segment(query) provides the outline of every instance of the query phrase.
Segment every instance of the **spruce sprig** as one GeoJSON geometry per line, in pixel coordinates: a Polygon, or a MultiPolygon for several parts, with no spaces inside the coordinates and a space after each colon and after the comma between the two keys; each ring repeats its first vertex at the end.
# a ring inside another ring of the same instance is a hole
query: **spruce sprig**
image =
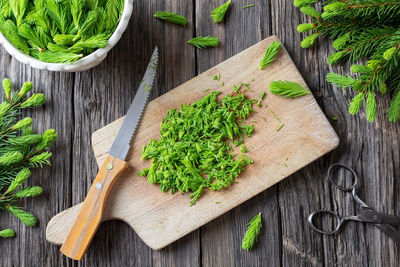
{"type": "Polygon", "coordinates": [[[323,7],[323,12],[319,13],[310,5],[318,1],[306,0],[295,0],[295,4],[305,14],[311,16],[313,23],[306,23],[298,25],[298,32],[312,31],[310,35],[303,40],[301,46],[305,48],[311,47],[319,36],[333,38],[333,46],[336,51],[328,57],[328,62],[333,65],[346,60],[353,62],[359,59],[368,58],[366,65],[352,65],[351,70],[355,75],[342,75],[331,73],[326,76],[327,81],[339,87],[350,88],[356,92],[355,97],[349,103],[349,114],[357,114],[365,102],[367,121],[374,121],[377,115],[376,97],[380,94],[388,94],[392,96],[391,104],[387,112],[389,121],[394,122],[398,121],[400,117],[400,100],[399,93],[400,73],[399,69],[400,55],[399,51],[400,43],[400,0],[347,0],[319,1],[323,7]]]}
{"type": "Polygon", "coordinates": [[[278,53],[281,47],[281,46],[280,42],[274,41],[267,47],[267,48],[263,58],[260,63],[260,68],[261,70],[266,68],[267,67],[275,60],[278,53]]]}
{"type": "Polygon", "coordinates": [[[205,37],[195,37],[188,41],[188,43],[200,49],[208,47],[217,47],[219,43],[219,39],[216,37],[207,36],[205,37]]]}
{"type": "MultiPolygon", "coordinates": [[[[43,94],[34,94],[28,98],[26,95],[33,87],[31,82],[25,83],[20,90],[12,94],[12,82],[8,79],[3,79],[3,85],[5,95],[5,99],[0,105],[0,209],[6,210],[12,215],[16,217],[28,226],[34,226],[37,220],[33,214],[16,205],[21,198],[32,197],[42,194],[42,188],[38,186],[24,187],[24,185],[31,175],[30,169],[40,167],[44,165],[50,165],[50,158],[52,154],[44,150],[54,142],[57,137],[57,133],[52,128],[41,135],[34,133],[31,127],[33,121],[29,117],[17,120],[23,109],[36,107],[44,104],[45,98],[43,94]]],[[[7,237],[14,236],[10,230],[4,230],[0,232],[0,236],[7,237]]]]}
{"type": "Polygon", "coordinates": [[[285,97],[290,98],[294,98],[309,94],[309,91],[303,87],[303,86],[296,82],[290,81],[284,81],[280,80],[278,81],[274,81],[270,83],[270,85],[269,89],[271,93],[285,97]]]}
{"type": "Polygon", "coordinates": [[[45,62],[58,63],[72,63],[93,52],[97,49],[105,47],[118,24],[123,10],[124,0],[111,0],[107,1],[91,0],[71,0],[67,1],[51,0],[37,0],[33,1],[25,0],[9,0],[11,1],[0,0],[0,31],[16,48],[22,52],[45,62]]]}
{"type": "Polygon", "coordinates": [[[219,6],[213,10],[212,10],[211,14],[212,20],[213,18],[214,23],[219,23],[223,21],[226,13],[230,5],[231,1],[230,0],[224,4],[219,6]]]}
{"type": "Polygon", "coordinates": [[[187,19],[183,16],[167,11],[157,11],[153,16],[153,17],[169,22],[183,26],[187,26],[187,19]]]}
{"type": "Polygon", "coordinates": [[[261,212],[260,212],[249,222],[247,226],[247,230],[244,237],[242,241],[242,249],[248,251],[252,249],[256,241],[262,227],[262,221],[261,212]]]}

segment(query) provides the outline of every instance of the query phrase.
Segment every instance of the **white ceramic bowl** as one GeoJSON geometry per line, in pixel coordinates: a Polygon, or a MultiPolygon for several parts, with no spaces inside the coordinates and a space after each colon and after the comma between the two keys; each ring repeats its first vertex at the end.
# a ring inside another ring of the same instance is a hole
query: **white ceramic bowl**
{"type": "Polygon", "coordinates": [[[17,60],[34,68],[42,70],[56,71],[67,72],[72,72],[83,71],[91,68],[97,65],[103,61],[106,57],[111,48],[114,47],[119,40],[126,29],[129,21],[132,14],[133,4],[133,0],[125,0],[123,12],[119,23],[115,31],[110,38],[106,47],[98,49],[94,52],[82,58],[71,64],[55,63],[50,63],[42,62],[37,59],[25,54],[21,52],[16,48],[0,33],[0,42],[9,54],[17,59],[17,60]]]}

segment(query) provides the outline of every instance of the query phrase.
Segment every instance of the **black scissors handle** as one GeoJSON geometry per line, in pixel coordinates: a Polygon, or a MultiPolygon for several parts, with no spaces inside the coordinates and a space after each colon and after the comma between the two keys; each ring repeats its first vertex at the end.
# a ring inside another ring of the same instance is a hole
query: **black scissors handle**
{"type": "Polygon", "coordinates": [[[329,181],[336,187],[340,190],[344,191],[349,192],[356,188],[358,185],[358,177],[354,170],[351,168],[343,164],[339,163],[334,163],[336,164],[333,164],[328,168],[327,175],[329,181]],[[352,185],[348,187],[342,186],[337,183],[333,177],[334,177],[333,172],[341,168],[342,168],[343,168],[349,171],[352,175],[352,185]]]}
{"type": "Polygon", "coordinates": [[[379,214],[370,209],[364,209],[357,216],[353,215],[344,217],[340,217],[337,213],[327,210],[319,210],[315,211],[309,215],[307,221],[311,228],[316,231],[322,234],[334,234],[340,231],[343,225],[348,221],[357,221],[362,222],[379,224],[383,223],[379,214]],[[329,216],[333,218],[333,226],[330,230],[326,230],[321,227],[316,226],[314,220],[314,216],[323,216],[327,217],[329,216]]]}

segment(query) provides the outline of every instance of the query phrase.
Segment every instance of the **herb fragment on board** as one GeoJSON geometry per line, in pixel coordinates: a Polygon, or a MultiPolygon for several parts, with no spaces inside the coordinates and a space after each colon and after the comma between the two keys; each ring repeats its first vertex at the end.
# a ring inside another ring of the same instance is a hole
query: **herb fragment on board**
{"type": "Polygon", "coordinates": [[[230,5],[231,1],[229,1],[222,5],[221,5],[213,10],[212,10],[211,14],[212,20],[213,18],[214,23],[218,23],[222,22],[228,9],[230,5]]]}
{"type": "Polygon", "coordinates": [[[247,230],[244,237],[242,241],[242,249],[248,251],[252,249],[256,241],[262,227],[262,222],[261,213],[259,213],[253,218],[247,226],[247,230]]]}
{"type": "Polygon", "coordinates": [[[242,7],[244,9],[248,8],[253,7],[256,5],[254,4],[250,4],[242,7]]]}
{"type": "Polygon", "coordinates": [[[207,36],[205,37],[196,37],[188,41],[188,43],[200,49],[208,47],[217,47],[219,43],[219,39],[216,37],[207,36]]]}
{"type": "MultiPolygon", "coordinates": [[[[20,114],[22,109],[38,107],[44,104],[47,101],[43,94],[34,94],[29,97],[25,96],[33,88],[32,83],[26,82],[17,93],[12,94],[12,82],[8,79],[3,79],[3,85],[5,96],[5,101],[0,104],[0,209],[6,210],[26,225],[31,227],[35,225],[37,221],[36,217],[31,213],[16,205],[20,202],[21,198],[34,197],[42,193],[42,188],[38,186],[25,186],[25,183],[31,175],[31,169],[42,167],[50,164],[51,153],[45,150],[56,140],[57,136],[56,131],[52,129],[48,130],[42,134],[35,134],[32,129],[32,119],[28,117],[18,120],[20,114]]],[[[0,236],[5,237],[11,237],[11,231],[7,229],[0,232],[0,236]]]]}
{"type": "Polygon", "coordinates": [[[154,17],[168,22],[183,26],[187,26],[187,19],[183,16],[167,11],[158,11],[152,16],[154,17]]]}
{"type": "Polygon", "coordinates": [[[260,63],[260,68],[261,70],[266,68],[267,67],[275,60],[278,53],[281,47],[281,45],[279,42],[275,41],[273,41],[267,48],[263,58],[260,63]]]}
{"type": "Polygon", "coordinates": [[[283,122],[280,126],[280,127],[277,128],[277,131],[279,131],[283,128],[285,124],[283,122]]]}
{"type": "Polygon", "coordinates": [[[285,97],[290,98],[294,98],[309,94],[309,91],[303,87],[303,86],[296,82],[278,80],[280,81],[274,81],[270,83],[270,87],[269,89],[271,93],[285,97]]]}
{"type": "Polygon", "coordinates": [[[211,92],[206,96],[191,104],[182,105],[180,109],[170,109],[161,123],[160,140],[151,139],[142,149],[142,159],[151,161],[150,168],[142,170],[138,175],[145,176],[150,184],[160,184],[160,189],[163,193],[169,190],[172,194],[178,191],[182,193],[192,192],[190,205],[194,205],[204,192],[206,188],[213,191],[218,191],[234,183],[244,169],[253,162],[247,155],[233,155],[231,144],[239,145],[243,143],[243,138],[252,136],[255,127],[251,125],[245,125],[245,121],[253,111],[254,100],[247,99],[243,94],[237,94],[227,95],[219,101],[218,96],[222,92],[211,92]]]}
{"type": "Polygon", "coordinates": [[[221,76],[221,74],[217,74],[219,75],[215,75],[211,78],[214,80],[219,81],[221,76]]]}
{"type": "Polygon", "coordinates": [[[265,95],[265,91],[264,91],[260,93],[259,100],[257,102],[257,106],[260,107],[263,105],[261,103],[265,95]]]}

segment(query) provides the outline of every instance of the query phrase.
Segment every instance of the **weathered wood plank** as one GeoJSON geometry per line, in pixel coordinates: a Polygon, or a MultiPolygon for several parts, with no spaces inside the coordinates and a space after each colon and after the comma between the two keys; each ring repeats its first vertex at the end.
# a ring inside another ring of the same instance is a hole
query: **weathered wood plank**
{"type": "MultiPolygon", "coordinates": [[[[277,185],[263,193],[208,224],[201,229],[202,263],[205,266],[280,266],[280,231],[277,201],[277,185]],[[263,213],[263,227],[258,242],[253,251],[247,252],[241,249],[241,243],[247,224],[259,211],[263,213]]],[[[196,0],[196,36],[205,36],[210,35],[218,37],[221,42],[219,48],[197,50],[197,68],[200,73],[247,48],[270,35],[270,26],[271,26],[269,5],[267,1],[255,1],[256,7],[244,9],[240,8],[247,3],[233,2],[223,24],[214,24],[210,16],[210,10],[227,1],[204,1],[196,0]]]]}

